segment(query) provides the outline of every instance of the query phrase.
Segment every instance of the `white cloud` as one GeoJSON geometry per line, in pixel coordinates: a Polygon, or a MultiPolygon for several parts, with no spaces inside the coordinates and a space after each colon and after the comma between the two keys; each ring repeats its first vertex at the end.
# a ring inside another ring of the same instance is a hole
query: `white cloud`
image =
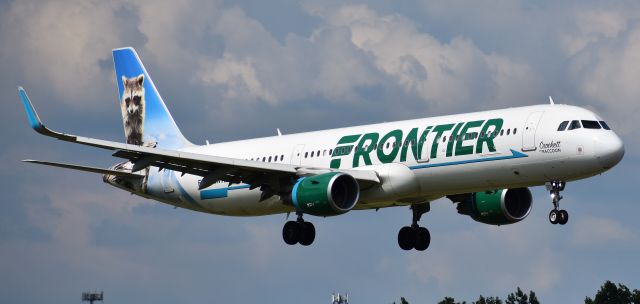
{"type": "Polygon", "coordinates": [[[599,246],[611,242],[624,242],[636,239],[635,234],[618,222],[612,219],[603,218],[585,217],[578,218],[572,230],[572,238],[571,240],[574,244],[582,246],[599,246]]]}
{"type": "Polygon", "coordinates": [[[7,62],[6,64],[17,64],[31,84],[50,87],[63,102],[87,106],[87,95],[94,96],[101,93],[105,81],[113,72],[100,69],[99,60],[109,59],[109,51],[121,42],[115,27],[115,10],[122,5],[118,2],[88,1],[49,1],[43,2],[13,1],[0,22],[0,31],[4,52],[18,62],[7,62]]]}

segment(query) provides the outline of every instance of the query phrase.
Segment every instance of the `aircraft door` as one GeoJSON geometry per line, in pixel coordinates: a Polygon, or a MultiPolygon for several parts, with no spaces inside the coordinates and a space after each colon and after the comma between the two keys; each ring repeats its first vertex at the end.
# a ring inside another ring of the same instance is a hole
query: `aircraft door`
{"type": "Polygon", "coordinates": [[[301,164],[302,154],[305,145],[304,145],[300,144],[302,145],[297,145],[295,146],[291,156],[291,160],[290,164],[295,165],[299,165],[301,164]]]}
{"type": "Polygon", "coordinates": [[[533,112],[528,116],[522,135],[522,151],[532,151],[536,150],[536,145],[535,134],[542,116],[544,113],[544,111],[537,112],[533,112]]]}

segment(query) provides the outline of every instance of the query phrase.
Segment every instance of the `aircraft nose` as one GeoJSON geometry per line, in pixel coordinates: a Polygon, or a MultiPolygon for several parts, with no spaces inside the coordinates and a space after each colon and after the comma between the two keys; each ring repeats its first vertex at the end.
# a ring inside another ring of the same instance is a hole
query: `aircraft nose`
{"type": "Polygon", "coordinates": [[[600,137],[595,140],[595,148],[596,156],[601,165],[606,169],[610,169],[611,168],[620,162],[624,155],[625,151],[624,145],[621,139],[617,135],[613,134],[608,134],[610,135],[600,137]]]}

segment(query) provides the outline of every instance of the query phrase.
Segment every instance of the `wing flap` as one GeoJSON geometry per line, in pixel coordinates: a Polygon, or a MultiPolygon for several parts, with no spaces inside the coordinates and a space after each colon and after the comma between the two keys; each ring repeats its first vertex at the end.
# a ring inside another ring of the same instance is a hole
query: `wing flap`
{"type": "Polygon", "coordinates": [[[108,169],[93,167],[77,165],[73,164],[52,162],[47,161],[33,160],[27,159],[29,160],[23,160],[23,162],[38,164],[56,167],[69,169],[87,172],[95,173],[112,175],[121,177],[138,178],[142,178],[145,176],[142,174],[108,169]]]}

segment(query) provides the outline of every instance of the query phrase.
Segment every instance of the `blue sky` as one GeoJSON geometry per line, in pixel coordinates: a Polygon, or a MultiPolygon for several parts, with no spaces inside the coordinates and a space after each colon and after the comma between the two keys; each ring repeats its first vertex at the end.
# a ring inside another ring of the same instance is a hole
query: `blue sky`
{"type": "Polygon", "coordinates": [[[637,198],[640,163],[636,117],[640,114],[640,4],[636,1],[513,1],[503,0],[461,1],[125,1],[0,1],[0,100],[3,104],[0,189],[4,195],[0,224],[0,303],[75,302],[84,290],[103,289],[108,300],[120,303],[272,302],[289,303],[327,303],[332,292],[349,291],[353,303],[389,303],[404,295],[411,303],[433,303],[447,296],[469,301],[481,294],[503,296],[519,287],[536,291],[543,303],[577,303],[595,292],[606,279],[640,289],[640,240],[637,198]],[[352,212],[333,218],[312,218],[319,235],[311,248],[285,246],[280,235],[286,217],[233,218],[195,213],[133,196],[103,184],[99,176],[19,163],[28,158],[107,166],[117,161],[106,152],[47,139],[29,129],[15,87],[24,85],[46,123],[54,129],[87,136],[115,140],[124,140],[110,49],[135,46],[184,135],[196,144],[272,135],[278,127],[285,133],[543,103],[552,94],[556,102],[584,106],[601,114],[625,141],[626,157],[615,169],[590,179],[568,184],[562,205],[572,216],[566,227],[550,226],[546,217],[551,205],[546,191],[535,187],[533,212],[522,223],[500,227],[485,226],[458,214],[450,201],[438,200],[421,222],[433,233],[431,247],[425,252],[402,252],[395,242],[398,229],[411,221],[408,208],[352,212]]]}

